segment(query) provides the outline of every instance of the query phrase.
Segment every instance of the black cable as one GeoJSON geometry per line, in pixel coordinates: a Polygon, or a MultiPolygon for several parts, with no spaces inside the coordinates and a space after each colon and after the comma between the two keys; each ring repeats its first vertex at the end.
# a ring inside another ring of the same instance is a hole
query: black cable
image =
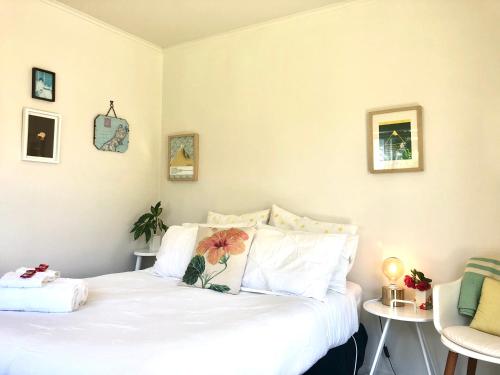
{"type": "MultiPolygon", "coordinates": [[[[390,358],[390,354],[388,349],[384,342],[383,351],[385,356],[388,360],[391,368],[394,375],[396,375],[396,373],[393,366],[392,362],[390,358]]],[[[383,332],[382,325],[381,317],[379,315],[379,321],[381,332],[383,332]]]]}

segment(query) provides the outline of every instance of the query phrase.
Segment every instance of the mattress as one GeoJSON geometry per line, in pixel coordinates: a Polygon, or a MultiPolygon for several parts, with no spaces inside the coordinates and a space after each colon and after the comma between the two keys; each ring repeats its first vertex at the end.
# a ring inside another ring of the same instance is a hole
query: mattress
{"type": "Polygon", "coordinates": [[[331,348],[345,343],[358,328],[358,309],[361,296],[361,286],[349,282],[346,295],[329,291],[326,303],[303,297],[267,295],[243,292],[238,295],[227,295],[207,290],[178,286],[178,280],[158,277],[147,271],[139,271],[106,275],[87,279],[90,289],[88,303],[75,313],[56,314],[17,312],[0,312],[0,375],[54,375],[171,374],[175,375],[190,374],[302,374],[331,348]]]}

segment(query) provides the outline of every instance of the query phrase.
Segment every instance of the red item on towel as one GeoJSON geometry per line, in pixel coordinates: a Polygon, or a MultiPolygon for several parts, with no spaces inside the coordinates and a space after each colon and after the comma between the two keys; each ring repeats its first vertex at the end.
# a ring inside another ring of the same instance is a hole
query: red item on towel
{"type": "Polygon", "coordinates": [[[40,264],[39,266],[33,269],[29,269],[19,277],[24,278],[31,278],[35,274],[38,272],[45,272],[49,267],[49,265],[47,264],[40,264]]]}
{"type": "Polygon", "coordinates": [[[44,272],[50,267],[46,264],[40,264],[39,266],[34,269],[38,272],[44,272]]]}

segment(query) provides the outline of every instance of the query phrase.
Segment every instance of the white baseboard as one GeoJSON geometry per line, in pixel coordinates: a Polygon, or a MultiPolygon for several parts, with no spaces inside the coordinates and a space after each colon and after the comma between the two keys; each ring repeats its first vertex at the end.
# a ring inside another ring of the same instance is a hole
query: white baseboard
{"type": "MultiPolygon", "coordinates": [[[[368,375],[370,372],[370,366],[363,365],[358,371],[358,375],[368,375]]],[[[375,375],[394,375],[391,371],[381,370],[379,365],[377,368],[377,374],[375,375]]]]}
{"type": "MultiPolygon", "coordinates": [[[[370,370],[369,366],[367,369],[364,365],[358,372],[358,375],[368,375],[370,370]]],[[[392,374],[394,373],[383,370],[377,369],[376,375],[394,375],[392,374]]]]}

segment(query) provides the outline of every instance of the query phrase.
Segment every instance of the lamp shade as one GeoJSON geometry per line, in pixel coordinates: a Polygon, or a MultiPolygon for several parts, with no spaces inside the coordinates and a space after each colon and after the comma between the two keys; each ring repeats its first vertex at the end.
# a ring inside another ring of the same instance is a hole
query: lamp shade
{"type": "Polygon", "coordinates": [[[404,266],[402,262],[399,258],[393,257],[389,257],[384,260],[382,267],[383,272],[385,276],[389,279],[390,283],[395,283],[403,275],[404,271],[404,266]]]}

